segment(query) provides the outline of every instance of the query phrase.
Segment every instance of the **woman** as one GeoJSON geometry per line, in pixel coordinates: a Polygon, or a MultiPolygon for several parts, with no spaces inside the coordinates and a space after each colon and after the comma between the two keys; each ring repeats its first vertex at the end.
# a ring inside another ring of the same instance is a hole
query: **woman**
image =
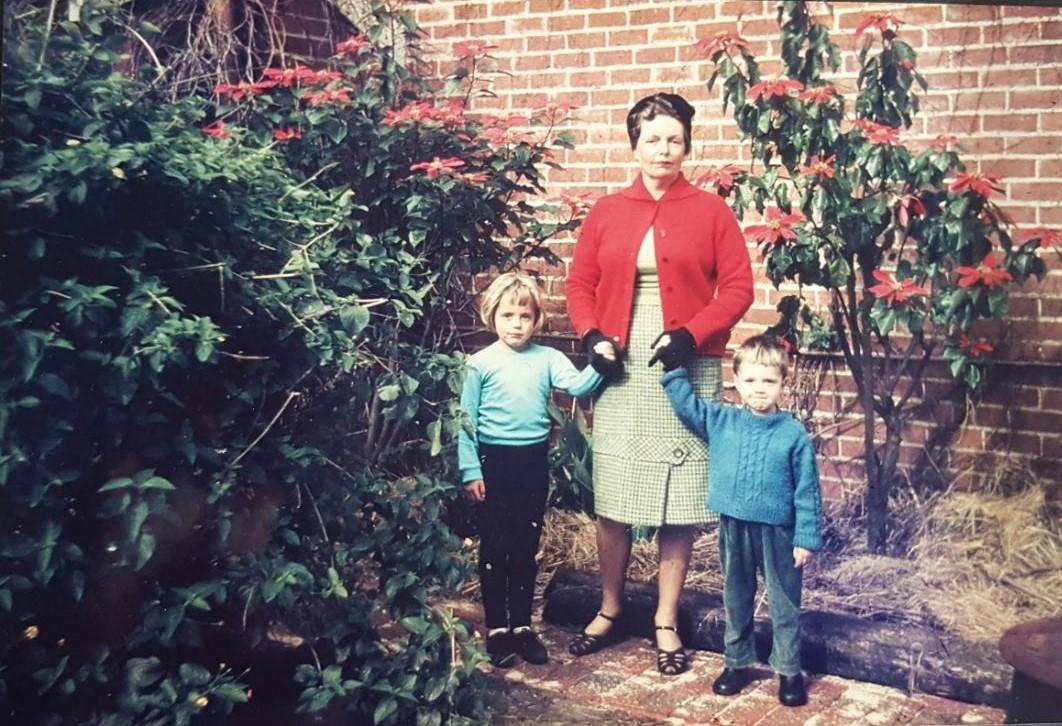
{"type": "Polygon", "coordinates": [[[671,367],[685,363],[700,397],[721,398],[721,359],[732,329],[753,302],[753,280],[745,241],[731,211],[719,197],[690,185],[680,168],[690,150],[693,109],[679,94],[659,93],[639,100],[627,114],[628,136],[641,171],[630,187],[598,200],[582,225],[566,284],[568,313],[591,361],[605,367],[614,356],[612,381],[594,405],[593,463],[597,543],[602,586],[601,610],[568,647],[576,657],[601,650],[615,639],[615,620],[620,615],[631,544],[630,525],[658,526],[659,556],[658,603],[655,615],[658,672],[674,676],[687,670],[688,659],[677,631],[678,602],[686,576],[696,525],[718,520],[706,508],[709,461],[706,444],[686,430],[672,412],[659,382],[660,372],[647,366],[661,358],[671,367]]]}

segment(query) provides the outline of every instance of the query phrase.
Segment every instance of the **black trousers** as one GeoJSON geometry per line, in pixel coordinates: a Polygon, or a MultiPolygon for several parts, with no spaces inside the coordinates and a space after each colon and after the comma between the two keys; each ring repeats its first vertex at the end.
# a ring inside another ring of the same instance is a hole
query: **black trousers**
{"type": "Polygon", "coordinates": [[[508,446],[479,443],[479,450],[486,490],[486,500],[480,506],[479,520],[480,528],[479,573],[487,629],[529,626],[537,567],[535,559],[541,534],[548,484],[548,442],[526,446],[508,446]]]}

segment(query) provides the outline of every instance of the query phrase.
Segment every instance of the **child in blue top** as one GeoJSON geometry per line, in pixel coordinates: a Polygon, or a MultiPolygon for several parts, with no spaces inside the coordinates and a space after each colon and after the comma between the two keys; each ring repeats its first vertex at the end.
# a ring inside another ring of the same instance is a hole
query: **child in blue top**
{"type": "Polygon", "coordinates": [[[756,661],[753,626],[757,567],[765,576],[773,633],[773,645],[769,663],[780,676],[779,699],[787,707],[807,703],[800,662],[800,605],[803,567],[821,547],[821,493],[814,448],[805,428],[793,416],[777,407],[788,368],[785,349],[771,336],[755,336],[741,345],[734,355],[735,386],[744,406],[724,405],[696,398],[684,368],[676,368],[664,374],[661,382],[676,413],[689,429],[706,440],[710,450],[710,482],[707,506],[720,514],[719,551],[724,580],[725,634],[725,669],[712,685],[715,694],[735,695],[749,682],[749,669],[756,661]]]}
{"type": "Polygon", "coordinates": [[[458,461],[463,483],[472,499],[480,504],[479,572],[486,624],[488,653],[494,666],[506,667],[515,663],[517,654],[530,663],[542,664],[549,660],[545,648],[530,626],[533,593],[537,568],[535,560],[541,531],[548,486],[548,439],[550,428],[547,406],[554,387],[577,397],[592,393],[602,381],[602,375],[589,367],[580,372],[561,351],[532,343],[531,337],[544,324],[541,294],[533,278],[511,271],[499,276],[483,294],[479,311],[485,326],[497,335],[497,341],[468,358],[468,370],[460,402],[471,425],[458,436],[458,461]]]}

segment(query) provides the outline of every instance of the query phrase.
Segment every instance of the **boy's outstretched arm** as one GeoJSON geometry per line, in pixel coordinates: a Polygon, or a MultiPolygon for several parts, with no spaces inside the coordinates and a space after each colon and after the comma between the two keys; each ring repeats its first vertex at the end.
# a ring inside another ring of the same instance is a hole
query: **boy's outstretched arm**
{"type": "Polygon", "coordinates": [[[709,424],[716,404],[710,403],[698,398],[689,380],[688,373],[685,367],[679,367],[664,374],[661,380],[663,387],[671,405],[679,419],[695,434],[706,440],[709,436],[709,424]]]}

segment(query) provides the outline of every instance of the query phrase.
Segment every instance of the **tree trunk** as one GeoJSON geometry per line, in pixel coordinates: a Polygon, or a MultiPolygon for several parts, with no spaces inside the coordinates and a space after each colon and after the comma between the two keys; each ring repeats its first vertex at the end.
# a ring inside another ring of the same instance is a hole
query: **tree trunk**
{"type": "Polygon", "coordinates": [[[864,337],[860,361],[862,382],[861,397],[864,419],[864,460],[866,483],[865,505],[867,528],[867,544],[870,552],[878,554],[884,553],[887,531],[887,510],[889,481],[882,476],[882,468],[876,453],[875,436],[875,417],[874,396],[877,384],[870,336],[868,332],[864,337]]]}

